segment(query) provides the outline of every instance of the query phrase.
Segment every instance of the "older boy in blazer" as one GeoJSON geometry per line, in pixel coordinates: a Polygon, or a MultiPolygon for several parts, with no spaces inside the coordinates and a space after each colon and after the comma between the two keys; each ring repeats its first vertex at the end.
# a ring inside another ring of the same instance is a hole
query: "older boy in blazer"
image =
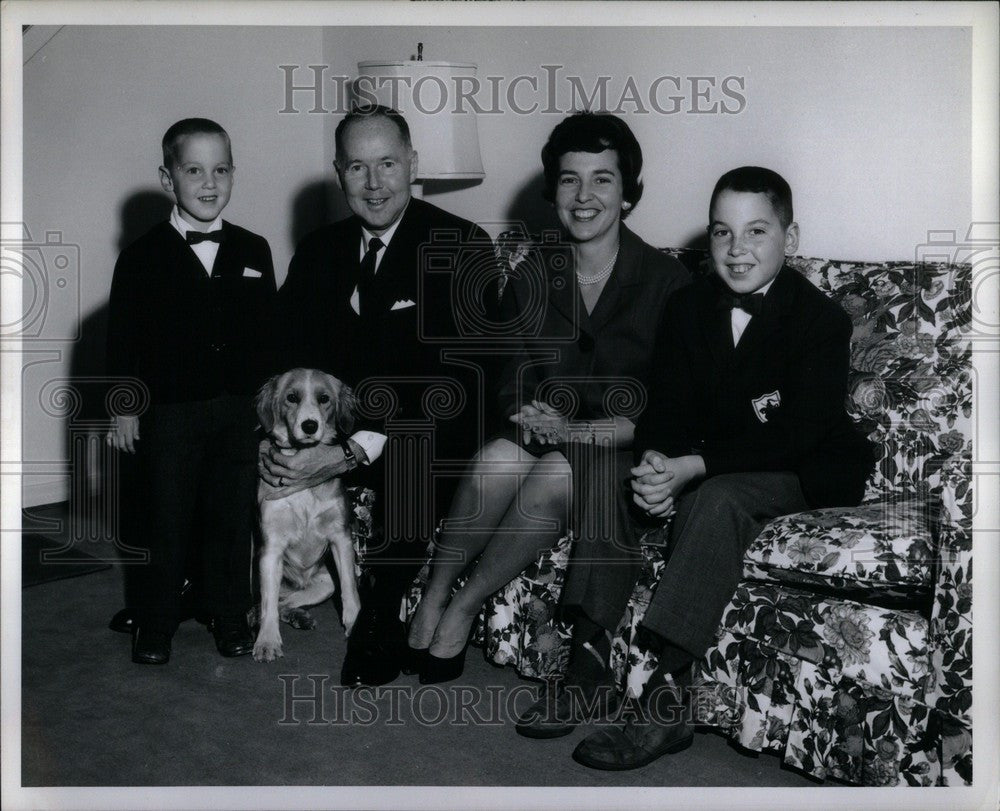
{"type": "Polygon", "coordinates": [[[792,221],[792,195],[787,183],[772,170],[744,166],[722,176],[711,198],[709,236],[714,274],[679,292],[668,305],[652,368],[657,369],[647,407],[636,428],[636,463],[631,484],[635,504],[648,518],[671,521],[668,562],[640,627],[659,654],[659,664],[640,699],[648,723],[631,721],[623,728],[595,733],[578,746],[573,758],[598,769],[632,769],[689,746],[693,738],[683,710],[683,689],[690,684],[691,664],[705,653],[740,578],[744,551],[771,518],[822,506],[858,504],[874,462],[871,445],[855,429],[844,408],[849,363],[851,324],[843,310],[783,262],[798,248],[798,225],[792,221]]]}
{"type": "MultiPolygon", "coordinates": [[[[444,508],[451,489],[438,479],[431,502],[429,481],[419,482],[410,498],[385,506],[387,479],[393,475],[393,461],[381,458],[389,420],[433,425],[433,460],[466,461],[482,441],[475,392],[481,385],[475,374],[443,361],[442,349],[462,345],[454,283],[465,267],[497,277],[492,242],[482,229],[429,203],[411,198],[411,183],[416,179],[417,159],[404,116],[384,106],[350,112],[337,127],[335,169],[353,216],[315,231],[299,244],[279,296],[288,340],[287,365],[319,367],[357,388],[366,381],[385,388],[392,406],[377,417],[366,417],[363,403],[359,431],[349,439],[350,458],[338,446],[307,449],[292,457],[264,454],[259,474],[272,484],[290,491],[347,473],[349,485],[362,484],[377,490],[375,526],[386,526],[384,510],[394,510],[404,537],[389,538],[383,547],[368,554],[370,577],[361,583],[362,610],[349,639],[341,680],[344,685],[378,685],[394,680],[402,667],[405,643],[399,615],[401,597],[424,561],[429,538],[413,531],[415,512],[444,508]],[[429,422],[435,384],[458,378],[467,398],[452,413],[429,422]],[[433,273],[427,250],[440,245],[435,255],[447,272],[433,273]]],[[[489,293],[477,306],[489,308],[489,293]]]]}
{"type": "Polygon", "coordinates": [[[140,664],[163,664],[171,657],[171,639],[180,619],[180,589],[187,559],[199,544],[196,576],[200,613],[210,617],[217,648],[225,656],[246,655],[253,647],[245,617],[251,602],[250,584],[256,444],[251,396],[271,372],[273,308],[276,292],[270,249],[265,239],[220,218],[232,191],[233,167],[230,137],[216,122],[201,118],[178,121],[163,135],[162,187],[177,201],[169,220],[156,226],[123,251],[115,268],[110,298],[107,353],[109,375],[137,377],[149,390],[149,410],[141,416],[119,413],[107,441],[123,452],[136,454],[145,494],[140,540],[149,551],[149,563],[135,574],[132,660],[140,664]]]}

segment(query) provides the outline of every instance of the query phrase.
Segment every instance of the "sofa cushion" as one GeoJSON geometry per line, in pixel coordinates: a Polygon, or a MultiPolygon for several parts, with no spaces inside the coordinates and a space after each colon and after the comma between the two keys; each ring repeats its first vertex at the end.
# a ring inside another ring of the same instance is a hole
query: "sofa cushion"
{"type": "Polygon", "coordinates": [[[919,499],[899,499],[892,501],[881,501],[851,508],[823,508],[781,517],[770,522],[746,552],[747,575],[754,578],[822,588],[854,597],[910,599],[915,607],[929,598],[934,582],[935,525],[938,513],[929,502],[919,499]]]}

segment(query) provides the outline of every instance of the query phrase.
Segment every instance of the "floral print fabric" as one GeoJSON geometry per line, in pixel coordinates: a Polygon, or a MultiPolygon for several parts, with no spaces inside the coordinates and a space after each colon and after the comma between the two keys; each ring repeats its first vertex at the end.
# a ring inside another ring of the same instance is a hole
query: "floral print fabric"
{"type": "MultiPolygon", "coordinates": [[[[859,785],[945,785],[971,782],[971,673],[972,459],[971,267],[967,265],[838,262],[794,257],[788,263],[843,307],[854,324],[847,410],[881,450],[861,508],[814,510],[774,520],[748,550],[743,580],[725,612],[715,645],[699,664],[696,710],[699,721],[722,728],[744,747],[781,752],[785,762],[820,778],[833,777],[859,785]]],[[[522,676],[543,678],[563,672],[568,655],[568,629],[554,620],[571,541],[565,539],[490,600],[480,617],[479,639],[493,662],[514,665],[522,676]]],[[[645,565],[612,645],[612,666],[622,688],[638,696],[657,661],[636,642],[636,632],[663,567],[663,538],[655,531],[644,538],[645,565]]],[[[703,251],[669,251],[695,272],[706,267],[703,251]]],[[[411,613],[420,597],[417,585],[407,601],[411,613]]]]}

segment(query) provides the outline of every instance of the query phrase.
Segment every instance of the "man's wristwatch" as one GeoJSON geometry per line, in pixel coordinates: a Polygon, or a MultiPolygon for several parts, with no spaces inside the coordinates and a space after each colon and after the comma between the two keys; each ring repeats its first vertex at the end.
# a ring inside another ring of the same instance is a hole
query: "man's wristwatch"
{"type": "Polygon", "coordinates": [[[345,460],[348,465],[350,470],[352,470],[358,466],[358,461],[355,454],[351,448],[347,439],[341,438],[338,441],[343,451],[345,460]]]}

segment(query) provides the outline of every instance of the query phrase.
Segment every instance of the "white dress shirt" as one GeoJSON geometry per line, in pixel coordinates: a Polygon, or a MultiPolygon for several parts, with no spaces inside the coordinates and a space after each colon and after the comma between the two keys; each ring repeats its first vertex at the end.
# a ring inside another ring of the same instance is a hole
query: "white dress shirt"
{"type": "MultiPolygon", "coordinates": [[[[376,252],[375,273],[377,273],[386,249],[397,229],[405,213],[405,208],[401,217],[381,235],[375,235],[362,225],[362,238],[359,248],[359,260],[363,260],[368,248],[369,241],[377,236],[384,245],[376,252]]],[[[372,431],[357,431],[351,438],[361,446],[365,452],[369,463],[376,461],[383,451],[388,436],[372,431]]],[[[355,286],[350,299],[351,306],[356,314],[360,314],[360,300],[357,286],[355,286]]]]}
{"type": "MultiPolygon", "coordinates": [[[[367,247],[371,240],[377,236],[384,245],[377,251],[375,265],[375,275],[377,273],[387,247],[399,225],[405,212],[405,208],[400,218],[381,235],[375,235],[362,226],[362,238],[360,246],[359,257],[362,261],[367,251],[367,247]]],[[[359,292],[357,286],[352,293],[350,301],[351,306],[356,314],[360,314],[359,292]]]]}
{"type": "MultiPolygon", "coordinates": [[[[733,346],[737,346],[741,337],[752,318],[751,314],[739,308],[733,308],[731,311],[731,326],[733,338],[733,346]]],[[[773,279],[758,290],[753,293],[766,295],[775,280],[773,279]]]]}
{"type": "MultiPolygon", "coordinates": [[[[220,245],[216,242],[207,240],[189,246],[196,255],[210,277],[220,245]]],[[[181,216],[177,204],[172,209],[169,222],[178,231],[185,240],[189,231],[199,230],[189,225],[181,216]]],[[[222,229],[222,219],[220,214],[208,227],[207,232],[214,232],[222,229]]]]}

